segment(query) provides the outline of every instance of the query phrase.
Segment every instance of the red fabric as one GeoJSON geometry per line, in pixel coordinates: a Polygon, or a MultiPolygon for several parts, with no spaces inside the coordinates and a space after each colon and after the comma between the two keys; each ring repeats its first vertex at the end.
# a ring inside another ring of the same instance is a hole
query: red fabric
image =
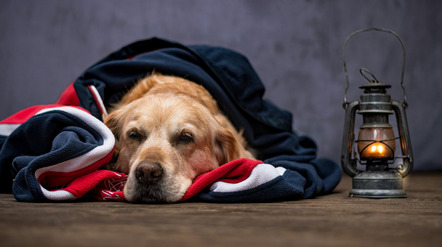
{"type": "MultiPolygon", "coordinates": [[[[66,105],[51,104],[49,105],[38,105],[30,107],[20,111],[1,121],[0,120],[0,124],[21,124],[28,120],[28,119],[32,117],[40,111],[45,109],[65,106],[66,105]]],[[[77,107],[75,108],[77,108],[89,113],[88,111],[83,108],[77,107]]]]}
{"type": "Polygon", "coordinates": [[[111,200],[124,201],[123,188],[127,177],[124,173],[119,173],[107,170],[97,170],[80,177],[74,180],[65,188],[62,189],[73,194],[75,197],[80,198],[89,193],[94,199],[101,200],[111,200]]]}
{"type": "Polygon", "coordinates": [[[74,106],[78,106],[80,105],[80,101],[75,91],[73,83],[71,83],[61,95],[59,99],[58,99],[56,103],[58,104],[65,105],[74,106]]]}
{"type": "Polygon", "coordinates": [[[242,181],[248,178],[253,169],[259,164],[264,162],[256,160],[243,159],[237,159],[221,166],[211,171],[201,175],[196,178],[181,200],[184,201],[194,196],[204,189],[212,184],[217,181],[221,181],[233,183],[237,183],[242,181]]]}

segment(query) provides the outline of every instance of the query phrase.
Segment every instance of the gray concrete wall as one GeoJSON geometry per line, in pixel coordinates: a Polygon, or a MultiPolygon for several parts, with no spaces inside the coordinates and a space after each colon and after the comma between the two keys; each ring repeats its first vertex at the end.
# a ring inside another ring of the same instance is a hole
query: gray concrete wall
{"type": "MultiPolygon", "coordinates": [[[[315,0],[306,1],[276,0],[197,0],[177,1],[170,0],[94,1],[86,0],[66,1],[54,0],[24,1],[0,0],[0,120],[30,105],[54,103],[62,91],[82,72],[90,65],[120,47],[137,40],[156,36],[188,44],[205,44],[222,46],[236,50],[246,55],[267,87],[265,97],[277,105],[294,113],[294,127],[298,134],[311,136],[319,145],[319,156],[327,157],[339,162],[344,115],[344,111],[341,106],[345,87],[345,81],[341,56],[344,39],[355,30],[370,27],[379,27],[393,30],[401,36],[406,47],[407,57],[405,76],[409,105],[407,111],[415,157],[415,170],[442,170],[442,163],[439,159],[442,146],[442,106],[441,102],[442,54],[442,1],[384,0],[325,1],[315,0]]],[[[356,99],[361,91],[356,87],[365,81],[358,73],[359,67],[366,67],[376,75],[378,79],[393,85],[391,91],[394,98],[401,100],[403,96],[399,88],[401,53],[398,41],[384,33],[368,33],[357,36],[349,42],[347,58],[351,86],[348,99],[356,99]]]]}

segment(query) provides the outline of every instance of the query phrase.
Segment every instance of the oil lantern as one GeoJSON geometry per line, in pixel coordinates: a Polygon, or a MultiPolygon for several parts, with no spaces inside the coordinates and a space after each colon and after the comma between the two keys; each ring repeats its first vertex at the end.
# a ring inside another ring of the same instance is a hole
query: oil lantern
{"type": "Polygon", "coordinates": [[[413,166],[413,155],[405,110],[407,106],[406,92],[403,83],[405,63],[405,49],[402,41],[398,35],[389,30],[374,28],[357,30],[346,38],[343,48],[343,57],[346,85],[344,100],[345,117],[342,146],[341,161],[343,170],[352,177],[352,188],[348,196],[355,197],[378,198],[401,198],[406,196],[403,186],[403,178],[409,174],[413,166]],[[385,83],[379,82],[371,72],[364,68],[360,68],[360,74],[368,81],[360,86],[363,91],[359,99],[349,102],[347,100],[347,93],[349,86],[348,75],[345,58],[345,49],[348,42],[353,36],[367,31],[376,31],[388,33],[396,37],[401,44],[403,57],[401,79],[400,83],[404,96],[403,101],[392,100],[387,91],[392,86],[385,83]],[[355,136],[355,118],[362,115],[362,123],[355,136]],[[396,129],[389,122],[389,118],[393,114],[396,118],[396,129]]]}

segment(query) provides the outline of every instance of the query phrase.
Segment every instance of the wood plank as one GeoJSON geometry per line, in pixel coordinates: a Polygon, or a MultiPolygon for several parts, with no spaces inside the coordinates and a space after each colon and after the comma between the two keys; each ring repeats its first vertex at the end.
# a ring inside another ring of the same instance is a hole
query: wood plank
{"type": "Polygon", "coordinates": [[[10,194],[0,194],[0,232],[1,246],[172,246],[291,246],[366,246],[370,245],[383,246],[441,246],[442,242],[442,173],[428,174],[416,173],[408,177],[405,182],[408,199],[371,199],[351,198],[347,197],[351,184],[351,179],[345,175],[333,194],[305,200],[268,203],[232,204],[223,204],[192,202],[172,204],[132,204],[120,202],[25,203],[17,202],[10,194]]]}

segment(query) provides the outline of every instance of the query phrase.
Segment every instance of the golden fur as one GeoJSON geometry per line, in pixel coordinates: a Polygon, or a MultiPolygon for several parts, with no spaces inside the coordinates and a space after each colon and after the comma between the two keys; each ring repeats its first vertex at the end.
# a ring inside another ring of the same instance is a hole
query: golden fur
{"type": "Polygon", "coordinates": [[[180,200],[189,187],[196,176],[214,169],[220,165],[238,158],[245,158],[254,159],[253,155],[246,149],[246,143],[240,132],[236,130],[230,122],[221,112],[212,96],[201,86],[182,78],[155,73],[142,79],[126,94],[105,119],[105,123],[112,131],[116,137],[117,141],[114,160],[110,165],[110,169],[129,174],[124,190],[125,198],[131,202],[175,202],[180,200]]]}

